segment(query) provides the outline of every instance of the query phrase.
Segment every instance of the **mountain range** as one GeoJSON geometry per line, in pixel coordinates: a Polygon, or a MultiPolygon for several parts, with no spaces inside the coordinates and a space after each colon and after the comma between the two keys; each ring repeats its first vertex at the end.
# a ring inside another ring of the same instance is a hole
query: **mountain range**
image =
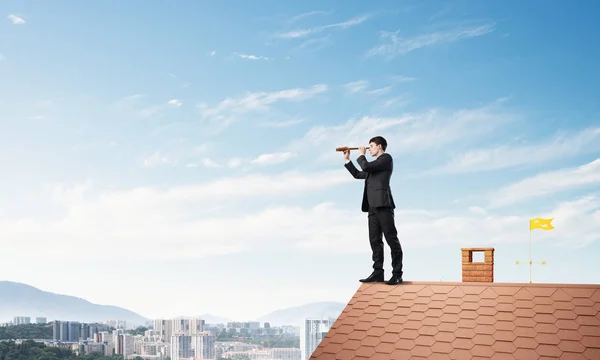
{"type": "Polygon", "coordinates": [[[47,317],[48,321],[58,320],[67,321],[94,322],[104,322],[108,320],[125,320],[128,327],[145,325],[148,319],[132,311],[115,306],[94,304],[79,297],[57,294],[41,290],[32,286],[16,282],[0,281],[0,322],[12,321],[15,316],[47,317]]]}
{"type": "MultiPolygon", "coordinates": [[[[55,320],[89,322],[104,322],[108,320],[125,320],[128,328],[145,325],[151,320],[137,313],[117,306],[96,304],[79,297],[58,294],[41,290],[32,286],[20,283],[7,281],[0,281],[0,322],[9,322],[16,316],[31,316],[33,321],[35,317],[45,317],[50,321],[55,320]]],[[[268,322],[273,326],[289,325],[300,326],[304,318],[315,317],[319,318],[338,317],[343,310],[346,304],[335,302],[318,302],[300,306],[276,310],[254,320],[262,323],[268,322]]],[[[209,314],[194,316],[203,319],[209,324],[226,323],[234,320],[209,314]]]]}

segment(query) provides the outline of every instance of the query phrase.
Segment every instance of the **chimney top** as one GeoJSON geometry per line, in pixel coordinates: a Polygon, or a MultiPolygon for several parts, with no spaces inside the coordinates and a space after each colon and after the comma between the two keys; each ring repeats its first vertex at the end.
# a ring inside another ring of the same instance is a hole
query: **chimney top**
{"type": "Polygon", "coordinates": [[[462,248],[462,282],[494,282],[494,248],[481,248],[462,248]],[[473,252],[484,252],[484,261],[473,261],[473,252]]]}

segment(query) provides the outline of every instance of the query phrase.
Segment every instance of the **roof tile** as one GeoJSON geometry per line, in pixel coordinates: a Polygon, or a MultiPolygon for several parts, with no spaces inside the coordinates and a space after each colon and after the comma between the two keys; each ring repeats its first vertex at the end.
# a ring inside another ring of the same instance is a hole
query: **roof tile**
{"type": "Polygon", "coordinates": [[[541,344],[534,350],[541,356],[546,356],[559,358],[561,356],[562,352],[558,347],[554,345],[541,344]]]}
{"type": "Polygon", "coordinates": [[[441,329],[439,329],[438,333],[434,335],[434,337],[438,343],[442,342],[446,342],[451,343],[455,338],[455,337],[452,331],[441,331],[441,329]]]}
{"type": "Polygon", "coordinates": [[[596,348],[600,348],[600,338],[593,336],[584,336],[579,342],[575,340],[575,342],[579,343],[585,347],[596,348]]]}
{"type": "Polygon", "coordinates": [[[591,326],[600,326],[600,320],[599,318],[594,316],[590,316],[580,315],[575,320],[578,324],[582,325],[591,326]]]}
{"type": "Polygon", "coordinates": [[[519,349],[530,349],[532,350],[536,348],[539,344],[534,338],[522,337],[517,336],[517,337],[513,342],[515,346],[519,349]]]}
{"type": "Polygon", "coordinates": [[[581,343],[583,342],[568,340],[562,340],[558,345],[559,349],[560,349],[565,352],[575,352],[582,353],[585,349],[586,347],[581,343]]]}
{"type": "Polygon", "coordinates": [[[559,329],[570,329],[575,330],[579,329],[580,325],[574,320],[558,319],[555,324],[559,329]]]}
{"type": "MultiPolygon", "coordinates": [[[[434,353],[449,354],[453,349],[452,344],[449,342],[442,342],[438,340],[437,342],[433,344],[431,348],[434,353]]],[[[434,339],[436,339],[435,336],[434,339]]]]}
{"type": "Polygon", "coordinates": [[[483,345],[475,345],[470,351],[473,356],[478,356],[484,358],[490,358],[494,353],[493,349],[489,346],[483,345]]]}
{"type": "Polygon", "coordinates": [[[418,346],[423,345],[421,346],[426,346],[430,347],[436,342],[433,336],[431,335],[426,335],[422,336],[418,336],[415,340],[415,344],[418,346]]]}
{"type": "Polygon", "coordinates": [[[501,330],[514,331],[516,328],[514,321],[499,321],[495,323],[494,326],[496,330],[501,330]]]}
{"type": "Polygon", "coordinates": [[[431,350],[430,346],[423,345],[419,345],[417,344],[411,351],[412,358],[418,357],[422,357],[426,359],[432,354],[432,350],[431,350]]]}
{"type": "Polygon", "coordinates": [[[480,283],[407,283],[393,287],[382,284],[362,284],[340,316],[312,355],[310,360],[351,359],[382,360],[411,358],[418,359],[600,359],[600,285],[514,284],[480,283]]]}
{"type": "Polygon", "coordinates": [[[395,350],[395,344],[393,343],[380,342],[376,347],[375,349],[377,353],[385,354],[389,354],[395,350]]]}
{"type": "Polygon", "coordinates": [[[579,333],[585,336],[594,336],[600,338],[600,327],[583,325],[579,329],[579,333]]]}
{"type": "Polygon", "coordinates": [[[587,348],[583,353],[587,360],[593,360],[600,359],[600,348],[587,348]]]}
{"type": "Polygon", "coordinates": [[[514,355],[515,359],[518,360],[529,360],[538,358],[539,356],[533,349],[523,348],[518,348],[513,355],[514,355]]]}
{"type": "Polygon", "coordinates": [[[560,301],[571,302],[573,299],[574,298],[565,291],[566,290],[561,289],[557,289],[550,297],[555,301],[560,301]]]}

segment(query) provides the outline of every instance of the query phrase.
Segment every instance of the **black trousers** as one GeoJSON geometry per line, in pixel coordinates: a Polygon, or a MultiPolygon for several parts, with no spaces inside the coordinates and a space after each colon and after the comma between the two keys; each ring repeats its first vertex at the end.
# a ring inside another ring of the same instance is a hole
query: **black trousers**
{"type": "Polygon", "coordinates": [[[394,212],[392,208],[386,207],[380,207],[376,208],[370,207],[368,214],[369,237],[372,253],[373,267],[375,272],[383,272],[384,256],[384,246],[381,235],[385,236],[386,241],[390,248],[391,254],[392,274],[401,277],[403,274],[403,253],[401,245],[397,236],[397,230],[395,226],[394,212]]]}

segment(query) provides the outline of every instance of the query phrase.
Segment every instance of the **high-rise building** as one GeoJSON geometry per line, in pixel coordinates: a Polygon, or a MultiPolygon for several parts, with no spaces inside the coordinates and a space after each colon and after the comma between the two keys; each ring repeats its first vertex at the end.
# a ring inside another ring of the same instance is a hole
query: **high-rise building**
{"type": "Polygon", "coordinates": [[[216,357],[215,350],[215,346],[216,336],[208,332],[200,332],[193,337],[193,342],[194,353],[196,358],[205,359],[213,359],[216,357]]]}
{"type": "Polygon", "coordinates": [[[115,355],[122,355],[126,359],[131,355],[135,354],[135,340],[134,336],[127,334],[120,333],[116,336],[117,340],[115,344],[115,355]]]}
{"type": "Polygon", "coordinates": [[[181,359],[193,357],[194,355],[192,348],[192,336],[188,335],[184,332],[177,332],[172,335],[171,342],[171,360],[181,360],[181,359]]]}
{"type": "Polygon", "coordinates": [[[300,346],[302,353],[302,360],[308,360],[323,338],[327,333],[334,322],[334,319],[305,319],[305,320],[301,328],[300,339],[300,346]]]}
{"type": "Polygon", "coordinates": [[[39,324],[46,324],[47,322],[47,318],[45,317],[36,317],[36,323],[39,324]]]}
{"type": "Polygon", "coordinates": [[[173,332],[172,321],[167,319],[158,319],[154,320],[154,329],[158,334],[163,342],[165,342],[170,343],[173,332]]]}
{"type": "Polygon", "coordinates": [[[59,340],[60,341],[66,342],[69,341],[69,322],[61,322],[63,321],[59,322],[60,327],[60,331],[59,340]]]}
{"type": "Polygon", "coordinates": [[[52,325],[53,329],[53,341],[61,341],[61,322],[56,320],[54,320],[52,325]]]}
{"type": "Polygon", "coordinates": [[[31,323],[31,319],[30,317],[20,316],[15,316],[13,320],[13,324],[16,325],[20,325],[29,324],[31,323]]]}
{"type": "Polygon", "coordinates": [[[187,335],[193,336],[204,331],[205,320],[197,318],[193,318],[189,319],[185,318],[177,318],[173,319],[157,319],[153,321],[153,328],[160,337],[162,341],[169,343],[171,342],[173,334],[181,332],[187,335]]]}
{"type": "Polygon", "coordinates": [[[191,318],[193,319],[189,319],[189,329],[190,329],[188,333],[190,335],[196,335],[200,333],[204,332],[205,320],[197,318],[191,318]]]}
{"type": "Polygon", "coordinates": [[[106,324],[116,329],[126,329],[126,321],[124,320],[108,320],[107,319],[106,324]]]}
{"type": "Polygon", "coordinates": [[[68,322],[68,341],[71,342],[78,342],[81,336],[81,323],[77,322],[68,322]]]}

